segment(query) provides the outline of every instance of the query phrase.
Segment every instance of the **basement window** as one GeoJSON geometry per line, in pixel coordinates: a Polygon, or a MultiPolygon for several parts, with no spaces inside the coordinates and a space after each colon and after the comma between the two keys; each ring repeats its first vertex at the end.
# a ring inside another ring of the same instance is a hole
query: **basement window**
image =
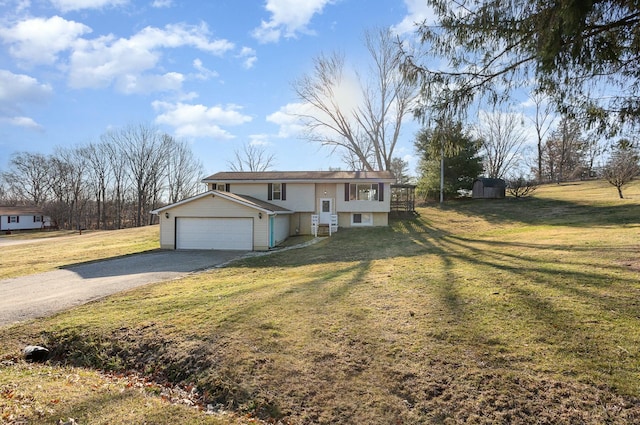
{"type": "Polygon", "coordinates": [[[371,213],[353,213],[351,216],[351,225],[354,226],[372,226],[373,224],[373,214],[371,213]]]}

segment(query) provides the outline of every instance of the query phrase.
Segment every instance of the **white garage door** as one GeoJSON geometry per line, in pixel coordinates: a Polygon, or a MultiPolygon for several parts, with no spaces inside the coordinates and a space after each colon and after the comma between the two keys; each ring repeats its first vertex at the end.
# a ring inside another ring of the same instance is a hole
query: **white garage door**
{"type": "Polygon", "coordinates": [[[249,218],[177,218],[176,249],[208,249],[231,250],[253,250],[253,220],[249,218]]]}

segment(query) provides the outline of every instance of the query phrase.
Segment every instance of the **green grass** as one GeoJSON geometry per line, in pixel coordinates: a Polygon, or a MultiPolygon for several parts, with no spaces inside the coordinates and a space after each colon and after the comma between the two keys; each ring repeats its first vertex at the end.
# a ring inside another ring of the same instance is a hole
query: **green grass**
{"type": "Polygon", "coordinates": [[[410,221],[393,221],[389,228],[341,230],[332,237],[307,248],[247,259],[224,268],[124,293],[36,322],[0,329],[0,358],[13,359],[25,343],[43,343],[53,350],[54,360],[48,366],[30,366],[20,362],[0,367],[0,404],[4,415],[51,421],[68,416],[85,423],[100,423],[103,412],[112,412],[109,423],[166,423],[227,420],[249,421],[256,417],[293,423],[543,423],[564,424],[639,423],[640,414],[640,184],[625,189],[627,199],[619,200],[614,188],[598,181],[570,185],[541,187],[532,199],[454,202],[420,209],[420,216],[410,221]],[[236,413],[236,418],[209,416],[163,400],[154,389],[167,382],[197,388],[200,403],[218,405],[236,413]],[[90,388],[113,385],[96,370],[134,371],[150,383],[151,392],[119,380],[128,401],[90,388]],[[5,394],[26,394],[37,376],[54,396],[34,395],[34,400],[15,404],[5,394]],[[66,374],[90,375],[72,385],[79,393],[65,391],[69,386],[66,374]],[[168,411],[166,419],[146,417],[160,405],[168,411]],[[142,413],[126,416],[133,405],[142,413]]]}

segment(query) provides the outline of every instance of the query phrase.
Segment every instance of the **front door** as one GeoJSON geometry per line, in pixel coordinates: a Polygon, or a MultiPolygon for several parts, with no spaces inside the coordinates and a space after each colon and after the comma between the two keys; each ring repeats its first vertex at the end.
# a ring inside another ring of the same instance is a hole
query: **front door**
{"type": "Polygon", "coordinates": [[[320,224],[330,224],[332,211],[333,211],[332,206],[332,198],[320,198],[320,216],[319,218],[320,224]]]}

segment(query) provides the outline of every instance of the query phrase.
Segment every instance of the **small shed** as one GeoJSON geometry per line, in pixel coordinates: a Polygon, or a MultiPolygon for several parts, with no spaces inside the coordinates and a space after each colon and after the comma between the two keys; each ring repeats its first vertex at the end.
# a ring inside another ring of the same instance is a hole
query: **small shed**
{"type": "Polygon", "coordinates": [[[495,199],[504,198],[506,194],[506,183],[503,179],[493,178],[478,178],[473,181],[472,196],[475,199],[495,199]]]}

